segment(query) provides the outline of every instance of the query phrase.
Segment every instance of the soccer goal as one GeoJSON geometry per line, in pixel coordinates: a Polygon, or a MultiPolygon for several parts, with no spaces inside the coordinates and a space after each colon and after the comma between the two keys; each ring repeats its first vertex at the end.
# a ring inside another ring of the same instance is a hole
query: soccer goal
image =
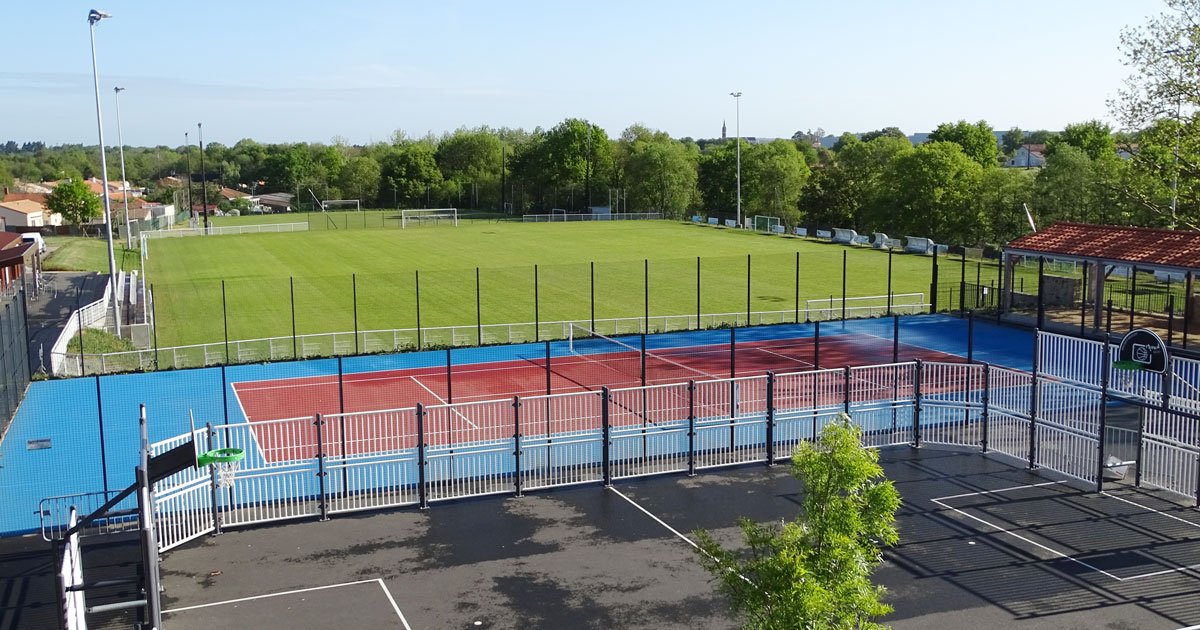
{"type": "Polygon", "coordinates": [[[443,223],[452,223],[456,228],[458,225],[458,218],[457,209],[453,208],[437,209],[401,210],[401,227],[406,228],[410,226],[439,225],[443,223]]]}
{"type": "Polygon", "coordinates": [[[323,212],[336,211],[340,209],[349,210],[361,211],[361,207],[360,200],[356,199],[348,200],[328,200],[320,202],[321,208],[323,212]]]}
{"type": "Polygon", "coordinates": [[[755,232],[765,233],[780,232],[780,230],[775,228],[782,225],[780,218],[772,216],[758,215],[753,217],[753,228],[755,232]]]}

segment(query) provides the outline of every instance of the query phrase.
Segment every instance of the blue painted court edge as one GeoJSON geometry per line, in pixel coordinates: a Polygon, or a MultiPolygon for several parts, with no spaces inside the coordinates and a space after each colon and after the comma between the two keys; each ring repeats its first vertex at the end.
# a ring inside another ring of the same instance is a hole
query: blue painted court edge
{"type": "MultiPolygon", "coordinates": [[[[339,372],[337,359],[315,360],[232,366],[224,368],[208,368],[33,382],[0,448],[0,529],[1,536],[38,530],[37,506],[42,498],[123,488],[132,483],[137,458],[139,404],[146,404],[151,441],[160,441],[189,431],[189,411],[198,425],[246,422],[230,383],[314,376],[334,376],[339,372]],[[27,440],[51,439],[51,449],[27,451],[27,440]]],[[[899,342],[966,358],[968,321],[943,314],[900,317],[899,342]]],[[[976,360],[1027,371],[1032,367],[1033,332],[1002,327],[976,319],[973,355],[976,360]]],[[[343,358],[342,369],[347,374],[445,365],[445,350],[343,358]]],[[[541,343],[456,349],[451,352],[454,365],[543,358],[546,347],[541,343]]],[[[873,335],[883,347],[890,347],[894,321],[890,318],[821,323],[821,335],[873,335]]],[[[669,333],[647,337],[648,350],[729,343],[729,329],[669,333]]],[[[814,324],[793,324],[737,329],[737,342],[812,338],[816,332],[814,324]]],[[[570,345],[566,341],[550,343],[551,357],[571,356],[570,345]]],[[[638,336],[620,338],[636,348],[638,336]]]]}

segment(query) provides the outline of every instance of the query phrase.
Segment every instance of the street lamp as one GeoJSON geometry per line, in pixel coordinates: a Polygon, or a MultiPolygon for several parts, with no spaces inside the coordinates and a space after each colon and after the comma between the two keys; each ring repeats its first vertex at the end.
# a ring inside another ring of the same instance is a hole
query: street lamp
{"type": "Polygon", "coordinates": [[[128,203],[129,191],[127,183],[124,158],[123,155],[123,140],[121,123],[121,119],[119,111],[119,93],[126,89],[122,87],[114,87],[114,98],[116,105],[116,112],[118,127],[118,136],[122,183],[126,230],[127,234],[127,249],[133,249],[132,232],[130,228],[131,222],[128,203]]]}
{"type": "Polygon", "coordinates": [[[110,294],[113,317],[114,333],[119,337],[121,333],[118,294],[119,287],[116,286],[116,269],[113,245],[110,201],[108,190],[107,169],[104,139],[103,135],[99,88],[98,83],[98,70],[96,58],[94,38],[94,25],[102,19],[109,18],[110,14],[93,9],[89,12],[88,19],[92,54],[95,96],[99,142],[102,182],[102,196],[103,200],[110,275],[110,294]]]}
{"type": "Polygon", "coordinates": [[[738,227],[741,227],[741,202],[740,179],[740,98],[743,93],[739,91],[729,93],[735,98],[736,108],[736,121],[735,126],[737,137],[737,221],[738,227]]]}

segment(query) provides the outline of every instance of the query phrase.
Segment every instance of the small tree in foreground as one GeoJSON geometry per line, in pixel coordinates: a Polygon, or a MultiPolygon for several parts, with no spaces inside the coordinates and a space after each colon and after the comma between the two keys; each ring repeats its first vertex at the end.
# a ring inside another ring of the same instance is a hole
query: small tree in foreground
{"type": "Polygon", "coordinates": [[[802,483],[805,495],[801,514],[791,523],[761,525],[743,517],[740,522],[746,550],[724,549],[705,530],[697,530],[700,561],[730,601],[733,612],[742,618],[745,630],[825,630],[878,629],[886,627],[870,621],[891,611],[891,607],[880,601],[886,589],[871,583],[871,574],[881,559],[881,546],[899,542],[894,517],[901,500],[891,481],[884,479],[877,453],[862,446],[859,431],[844,413],[822,431],[819,443],[802,442],[792,457],[792,473],[802,483]]]}

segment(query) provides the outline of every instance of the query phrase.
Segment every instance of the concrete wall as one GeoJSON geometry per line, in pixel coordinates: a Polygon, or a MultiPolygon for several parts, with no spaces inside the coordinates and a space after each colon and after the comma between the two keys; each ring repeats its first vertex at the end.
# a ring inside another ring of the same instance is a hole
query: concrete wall
{"type": "MultiPolygon", "coordinates": [[[[1041,292],[1044,297],[1044,303],[1046,307],[1053,307],[1070,306],[1075,305],[1079,295],[1082,280],[1078,278],[1065,277],[1046,274],[1043,278],[1041,292]]],[[[1012,296],[1012,308],[1036,308],[1038,301],[1038,295],[1013,291],[1012,296]]]]}

